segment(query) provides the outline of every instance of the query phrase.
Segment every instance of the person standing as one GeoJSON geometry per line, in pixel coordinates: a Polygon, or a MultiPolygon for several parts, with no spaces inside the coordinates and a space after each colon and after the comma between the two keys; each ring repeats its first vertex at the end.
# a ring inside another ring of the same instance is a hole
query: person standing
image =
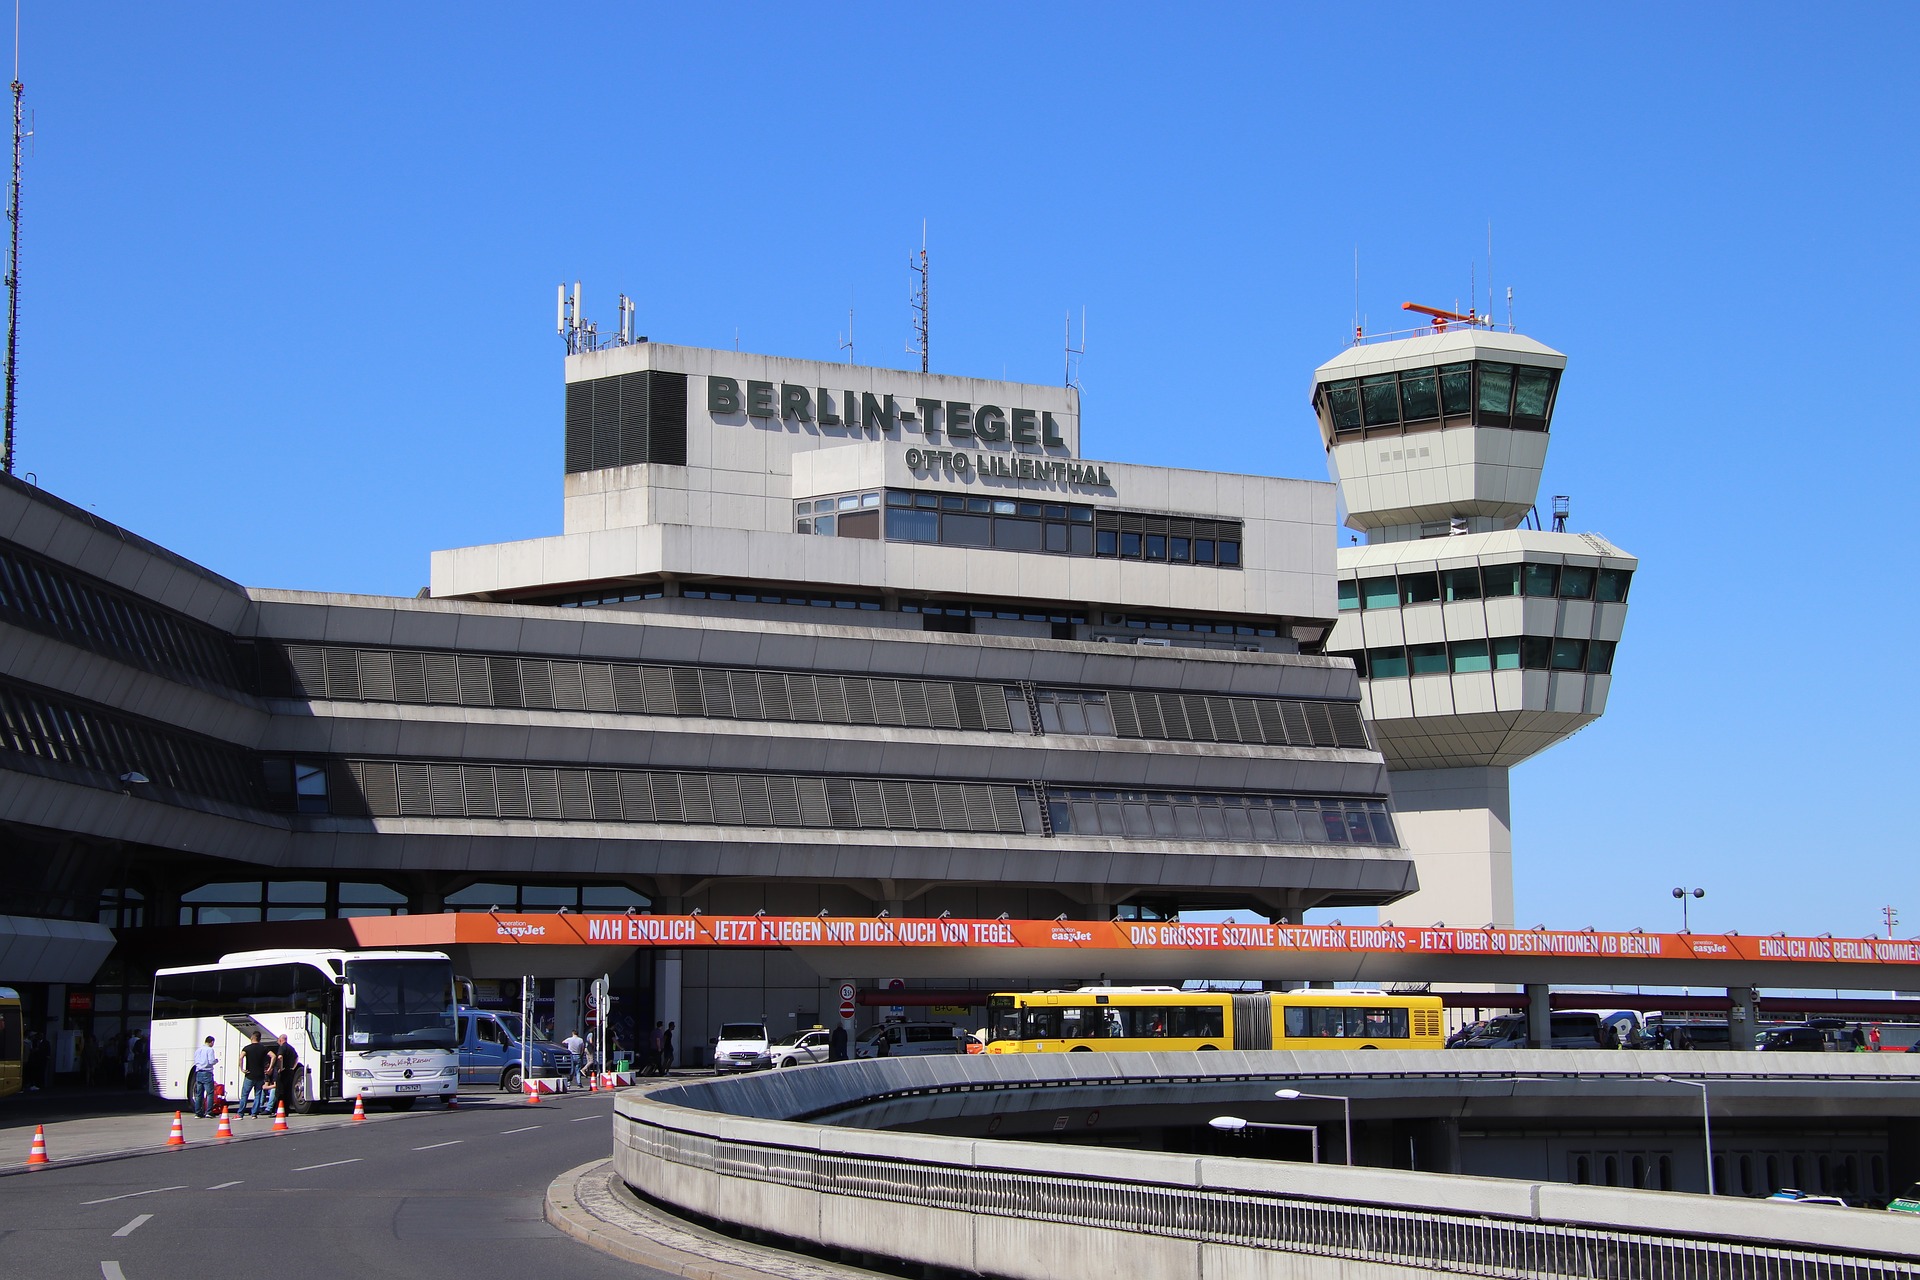
{"type": "Polygon", "coordinates": [[[147,1073],[146,1068],[146,1045],[144,1035],[137,1029],[129,1033],[126,1043],[124,1068],[125,1076],[125,1087],[130,1090],[140,1087],[144,1084],[147,1073]]]}
{"type": "Polygon", "coordinates": [[[295,1093],[294,1087],[295,1075],[299,1066],[299,1058],[297,1052],[288,1042],[286,1034],[282,1032],[273,1046],[273,1056],[268,1069],[273,1089],[267,1100],[268,1110],[273,1110],[279,1105],[287,1102],[295,1093]]]}
{"type": "Polygon", "coordinates": [[[37,1031],[31,1034],[24,1065],[24,1076],[27,1092],[38,1091],[47,1083],[47,1072],[50,1055],[49,1042],[45,1035],[37,1031]]]}
{"type": "Polygon", "coordinates": [[[189,1102],[197,1118],[207,1118],[212,1104],[214,1085],[214,1074],[219,1062],[219,1057],[214,1047],[214,1036],[208,1035],[201,1046],[194,1051],[193,1070],[189,1092],[189,1102]]]}
{"type": "Polygon", "coordinates": [[[674,1062],[674,1036],[677,1026],[676,1022],[669,1022],[662,1037],[661,1053],[659,1064],[659,1073],[663,1076],[669,1074],[674,1062]]]}
{"type": "Polygon", "coordinates": [[[579,1087],[582,1081],[582,1073],[585,1061],[586,1042],[577,1031],[572,1031],[561,1043],[572,1057],[571,1082],[574,1087],[579,1087]]]}
{"type": "Polygon", "coordinates": [[[267,1081],[268,1071],[275,1054],[275,1046],[264,1041],[262,1032],[256,1029],[252,1032],[251,1041],[242,1050],[243,1082],[238,1107],[239,1114],[244,1117],[259,1115],[266,1111],[269,1092],[267,1081]]]}
{"type": "Polygon", "coordinates": [[[643,1065],[643,1073],[650,1071],[659,1074],[664,1074],[663,1061],[663,1052],[665,1035],[664,1022],[657,1020],[649,1041],[646,1052],[646,1061],[643,1065]]]}

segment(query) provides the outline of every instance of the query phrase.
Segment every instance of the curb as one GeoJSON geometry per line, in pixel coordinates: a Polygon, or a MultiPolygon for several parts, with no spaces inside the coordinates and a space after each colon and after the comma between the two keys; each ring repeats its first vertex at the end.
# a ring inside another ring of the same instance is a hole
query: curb
{"type": "Polygon", "coordinates": [[[687,1280],[848,1280],[874,1280],[877,1273],[748,1243],[698,1227],[637,1200],[612,1171],[611,1159],[601,1158],[562,1173],[547,1187],[543,1211],[546,1221],[567,1236],[595,1250],[687,1280]]]}

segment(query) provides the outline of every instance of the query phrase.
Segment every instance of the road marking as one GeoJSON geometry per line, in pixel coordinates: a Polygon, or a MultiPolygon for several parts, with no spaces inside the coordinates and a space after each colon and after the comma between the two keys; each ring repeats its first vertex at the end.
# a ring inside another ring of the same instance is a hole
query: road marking
{"type": "Polygon", "coordinates": [[[570,1120],[571,1123],[576,1123],[599,1120],[605,1117],[598,1115],[589,1115],[570,1120]]]}
{"type": "Polygon", "coordinates": [[[236,1180],[214,1185],[206,1189],[211,1190],[216,1190],[225,1189],[236,1185],[240,1185],[245,1180],[236,1180]]]}
{"type": "Polygon", "coordinates": [[[121,1228],[112,1233],[115,1238],[122,1238],[128,1236],[152,1218],[152,1213],[138,1215],[121,1228]]]}
{"type": "Polygon", "coordinates": [[[457,1145],[464,1140],[451,1140],[451,1141],[428,1145],[414,1148],[415,1151],[423,1151],[437,1149],[453,1145],[457,1145]]]}
{"type": "Polygon", "coordinates": [[[176,1190],[186,1189],[185,1184],[177,1186],[172,1186],[152,1189],[83,1202],[82,1206],[89,1206],[152,1194],[161,1193],[176,1190]]]}
{"type": "Polygon", "coordinates": [[[292,1170],[296,1172],[309,1171],[359,1162],[361,1158],[348,1159],[322,1163],[313,1165],[297,1167],[292,1170]]]}
{"type": "Polygon", "coordinates": [[[512,1130],[502,1131],[503,1136],[513,1134],[531,1131],[543,1126],[537,1125],[518,1128],[512,1130]]]}
{"type": "Polygon", "coordinates": [[[101,1266],[103,1280],[127,1280],[118,1261],[102,1261],[101,1266]]]}

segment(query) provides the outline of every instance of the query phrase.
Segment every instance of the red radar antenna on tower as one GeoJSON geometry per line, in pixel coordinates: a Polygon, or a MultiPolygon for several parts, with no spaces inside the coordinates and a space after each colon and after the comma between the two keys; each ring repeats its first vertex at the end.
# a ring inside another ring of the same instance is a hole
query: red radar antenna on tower
{"type": "Polygon", "coordinates": [[[1445,332],[1449,323],[1462,323],[1472,326],[1482,324],[1482,320],[1471,307],[1466,315],[1410,302],[1403,302],[1402,310],[1426,315],[1432,318],[1432,326],[1435,332],[1445,332]]]}

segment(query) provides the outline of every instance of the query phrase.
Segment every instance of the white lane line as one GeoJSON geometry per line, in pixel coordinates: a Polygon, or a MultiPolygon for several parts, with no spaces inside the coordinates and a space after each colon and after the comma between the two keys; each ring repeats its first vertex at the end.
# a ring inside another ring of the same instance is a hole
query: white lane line
{"type": "Polygon", "coordinates": [[[305,1166],[297,1167],[292,1170],[296,1172],[309,1171],[359,1162],[361,1158],[348,1159],[305,1166]]]}
{"type": "Polygon", "coordinates": [[[102,1261],[101,1266],[103,1280],[127,1280],[118,1261],[102,1261]]]}
{"type": "Polygon", "coordinates": [[[531,1131],[543,1126],[535,1125],[504,1131],[502,1131],[503,1136],[513,1134],[531,1131]]]}
{"type": "Polygon", "coordinates": [[[426,1151],[459,1144],[464,1140],[452,1140],[450,1141],[413,1148],[414,1151],[426,1151]]]}
{"type": "Polygon", "coordinates": [[[128,1236],[155,1216],[150,1213],[138,1215],[121,1228],[112,1233],[115,1238],[122,1238],[128,1236]]]}
{"type": "Polygon", "coordinates": [[[84,1206],[88,1206],[112,1202],[125,1199],[177,1190],[186,1189],[185,1184],[181,1185],[157,1188],[88,1201],[80,1203],[84,1206]]]}
{"type": "Polygon", "coordinates": [[[211,1186],[206,1190],[216,1190],[225,1189],[236,1185],[240,1185],[245,1180],[234,1180],[211,1186]]]}
{"type": "Polygon", "coordinates": [[[571,1123],[576,1123],[600,1120],[607,1118],[600,1115],[589,1115],[570,1120],[571,1123]]]}

